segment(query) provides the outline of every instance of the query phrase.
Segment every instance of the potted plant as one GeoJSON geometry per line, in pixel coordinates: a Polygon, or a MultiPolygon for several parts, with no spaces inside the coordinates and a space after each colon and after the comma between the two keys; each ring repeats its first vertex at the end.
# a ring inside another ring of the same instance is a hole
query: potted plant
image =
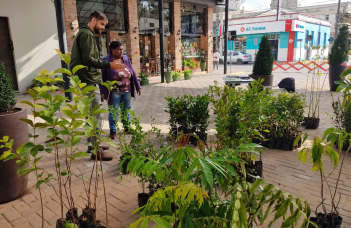
{"type": "Polygon", "coordinates": [[[181,75],[182,75],[180,70],[176,69],[174,69],[172,73],[173,82],[174,81],[179,81],[181,77],[181,75]]]}
{"type": "Polygon", "coordinates": [[[268,86],[272,86],[273,82],[273,77],[272,73],[273,67],[274,57],[272,53],[272,49],[270,41],[269,41],[267,36],[263,36],[259,45],[259,49],[256,55],[252,74],[248,76],[256,80],[260,78],[264,79],[264,80],[261,85],[268,86]]]}
{"type": "MultiPolygon", "coordinates": [[[[344,131],[333,128],[329,128],[324,133],[322,139],[317,137],[314,138],[312,148],[303,148],[299,153],[298,158],[305,164],[310,158],[312,166],[312,170],[318,172],[320,177],[320,201],[315,211],[316,217],[311,217],[311,221],[315,223],[320,227],[341,227],[343,218],[340,215],[338,206],[340,201],[339,196],[339,185],[341,182],[340,177],[342,172],[346,172],[343,169],[346,156],[350,150],[350,144],[349,146],[344,154],[341,153],[341,148],[345,141],[350,139],[350,134],[344,131]],[[326,160],[322,158],[325,156],[330,159],[333,169],[329,175],[325,173],[324,164],[326,160]],[[336,171],[336,180],[330,180],[330,174],[336,171]],[[333,148],[334,143],[338,144],[339,152],[335,151],[333,148]],[[328,197],[331,207],[326,207],[326,197],[328,197]],[[329,190],[330,195],[326,196],[324,192],[326,189],[325,185],[329,190]],[[342,159],[338,157],[342,155],[342,159]],[[319,207],[322,211],[318,211],[319,207]]],[[[301,138],[301,133],[295,141],[295,146],[297,143],[297,139],[301,138]]],[[[303,142],[308,138],[306,133],[303,142]]]]}
{"type": "Polygon", "coordinates": [[[340,27],[338,35],[334,42],[330,52],[328,56],[329,66],[329,81],[330,91],[336,91],[336,90],[338,86],[339,85],[334,82],[341,80],[340,75],[340,74],[348,67],[341,64],[345,62],[348,60],[349,45],[348,40],[349,33],[348,26],[346,25],[342,25],[344,26],[340,27]]]}
{"type": "Polygon", "coordinates": [[[168,55],[166,55],[165,62],[165,70],[164,75],[167,83],[171,83],[172,81],[172,58],[168,55]]]}
{"type": "Polygon", "coordinates": [[[147,73],[141,72],[138,77],[139,77],[140,84],[141,86],[148,85],[149,83],[148,75],[149,76],[147,73]]]}
{"type": "Polygon", "coordinates": [[[207,51],[206,51],[202,49],[199,52],[199,59],[200,63],[201,71],[206,71],[206,67],[207,57],[208,59],[207,51]]]}
{"type": "MultiPolygon", "coordinates": [[[[23,109],[15,107],[16,102],[15,97],[15,93],[12,87],[11,79],[6,72],[3,62],[0,66],[0,136],[0,140],[7,136],[8,142],[13,143],[12,147],[15,151],[23,144],[29,141],[28,135],[29,131],[28,123],[20,120],[27,118],[27,111],[23,109]]],[[[1,182],[0,189],[0,205],[16,199],[25,194],[27,190],[28,176],[18,176],[17,170],[20,166],[16,163],[16,159],[8,160],[12,157],[0,161],[0,178],[1,182]]],[[[0,160],[8,156],[9,150],[6,148],[0,148],[0,160]]]]}
{"type": "Polygon", "coordinates": [[[185,80],[189,80],[192,79],[192,70],[188,69],[184,71],[184,78],[185,80]]]}

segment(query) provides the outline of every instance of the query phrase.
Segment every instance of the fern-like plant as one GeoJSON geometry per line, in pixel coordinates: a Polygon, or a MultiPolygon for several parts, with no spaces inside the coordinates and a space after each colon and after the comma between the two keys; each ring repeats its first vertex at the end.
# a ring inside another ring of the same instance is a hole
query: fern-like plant
{"type": "Polygon", "coordinates": [[[267,36],[263,36],[259,45],[259,49],[256,56],[253,69],[253,75],[271,75],[273,67],[274,57],[272,53],[272,49],[270,41],[269,41],[267,36]]]}
{"type": "Polygon", "coordinates": [[[0,66],[0,113],[5,113],[10,111],[16,103],[15,97],[15,93],[12,86],[11,80],[7,73],[6,73],[4,64],[2,63],[0,66]]]}
{"type": "Polygon", "coordinates": [[[335,40],[330,53],[328,57],[329,63],[331,65],[340,65],[348,60],[349,44],[348,40],[349,30],[347,25],[343,25],[339,30],[338,36],[335,40]]]}

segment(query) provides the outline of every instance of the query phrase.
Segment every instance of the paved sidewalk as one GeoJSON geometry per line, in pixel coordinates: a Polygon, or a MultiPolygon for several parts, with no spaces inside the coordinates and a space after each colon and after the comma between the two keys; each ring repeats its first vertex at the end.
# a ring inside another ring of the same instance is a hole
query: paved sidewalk
{"type": "MultiPolygon", "coordinates": [[[[213,81],[217,80],[219,84],[223,85],[222,65],[219,70],[209,74],[195,75],[192,80],[169,83],[160,83],[160,77],[154,77],[150,79],[151,85],[142,87],[142,95],[132,102],[132,109],[137,115],[141,115],[141,122],[144,129],[149,129],[152,123],[164,133],[168,133],[168,115],[165,111],[166,103],[164,96],[180,96],[186,94],[206,94],[209,85],[214,85],[213,81]]],[[[298,151],[264,150],[263,155],[264,179],[275,184],[280,188],[308,200],[313,211],[318,204],[320,191],[319,187],[320,181],[317,173],[311,171],[311,164],[304,165],[297,159],[298,151]]],[[[118,172],[118,167],[120,152],[111,149],[107,151],[115,157],[111,162],[104,162],[104,173],[108,204],[109,226],[113,228],[122,227],[127,227],[139,218],[139,214],[131,215],[132,211],[137,208],[137,193],[142,191],[141,187],[136,178],[124,175],[122,181],[118,172]]],[[[21,198],[12,202],[0,205],[0,228],[14,227],[19,228],[36,228],[41,227],[41,217],[39,193],[35,188],[35,176],[30,174],[28,194],[21,198]]],[[[340,206],[340,212],[344,219],[344,226],[351,225],[351,156],[347,155],[346,162],[341,178],[340,190],[341,194],[340,206]]],[[[52,189],[43,185],[45,227],[54,227],[56,220],[60,215],[60,208],[57,197],[52,189]]],[[[331,97],[328,88],[328,78],[324,85],[321,97],[320,126],[317,130],[302,130],[307,132],[312,136],[317,135],[322,136],[323,131],[333,125],[326,113],[332,114],[331,97]]],[[[286,77],[295,77],[297,92],[305,92],[307,72],[289,72],[275,71],[274,76],[274,85],[278,84],[280,80],[286,77]]],[[[76,203],[79,208],[79,215],[84,205],[85,193],[79,176],[73,176],[73,188],[76,203]]],[[[83,176],[87,176],[93,164],[90,158],[79,158],[79,164],[83,172],[83,176]]],[[[99,188],[98,204],[100,209],[97,214],[97,218],[105,223],[103,193],[99,188]]],[[[232,65],[233,73],[240,72],[247,75],[251,73],[252,65],[232,65]]],[[[40,165],[50,170],[54,171],[52,156],[44,155],[40,165]]],[[[47,140],[45,132],[40,132],[39,140],[43,142],[47,140]]],[[[329,161],[325,161],[326,173],[330,172],[332,168],[329,161]]],[[[28,95],[18,95],[18,101],[31,99],[28,95]]],[[[211,122],[209,131],[214,131],[214,116],[211,114],[211,122]]],[[[80,142],[80,149],[84,152],[86,140],[80,142]]],[[[107,114],[103,126],[104,130],[108,131],[107,114]]],[[[341,93],[332,93],[335,98],[339,97],[341,93]]],[[[28,109],[28,107],[22,104],[17,105],[28,109]]],[[[335,179],[336,172],[330,176],[335,179]]],[[[28,111],[29,119],[33,115],[28,111]]],[[[310,141],[306,142],[311,145],[310,141]]]]}

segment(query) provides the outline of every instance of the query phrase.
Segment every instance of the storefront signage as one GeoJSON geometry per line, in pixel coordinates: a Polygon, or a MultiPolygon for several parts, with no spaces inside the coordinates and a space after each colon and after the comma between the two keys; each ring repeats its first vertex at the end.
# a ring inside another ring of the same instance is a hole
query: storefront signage
{"type": "Polygon", "coordinates": [[[305,22],[297,20],[292,20],[291,30],[290,31],[304,32],[305,30],[305,22]]]}
{"type": "Polygon", "coordinates": [[[246,24],[229,24],[229,31],[236,31],[237,35],[254,34],[265,33],[280,32],[284,32],[285,30],[285,21],[275,21],[273,22],[258,23],[246,24]]]}

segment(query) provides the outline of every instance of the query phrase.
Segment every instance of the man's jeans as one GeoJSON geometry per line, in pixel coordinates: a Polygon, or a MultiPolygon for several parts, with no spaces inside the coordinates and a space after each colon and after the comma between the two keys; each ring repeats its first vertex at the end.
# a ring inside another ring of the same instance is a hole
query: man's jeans
{"type": "MultiPolygon", "coordinates": [[[[96,105],[100,106],[101,104],[101,98],[100,89],[96,89],[98,90],[94,90],[87,92],[89,93],[84,94],[85,96],[94,97],[94,99],[91,104],[90,107],[90,112],[96,105]]],[[[96,130],[98,131],[101,130],[102,121],[103,117],[103,113],[101,113],[96,115],[98,125],[96,130]]],[[[87,140],[92,143],[93,147],[89,146],[89,150],[93,150],[94,145],[95,147],[96,137],[89,137],[87,140]]],[[[90,85],[98,88],[100,87],[96,84],[90,85]]]]}
{"type": "Polygon", "coordinates": [[[217,65],[217,69],[218,71],[219,61],[213,61],[213,68],[214,70],[217,65]]]}
{"type": "Polygon", "coordinates": [[[122,115],[126,114],[127,115],[127,119],[126,121],[125,116],[122,116],[122,121],[124,129],[124,130],[128,131],[129,130],[130,118],[129,110],[131,109],[131,93],[129,92],[122,92],[112,91],[110,95],[111,97],[112,95],[113,103],[113,112],[110,111],[108,119],[109,121],[110,132],[115,132],[117,131],[116,126],[116,122],[118,119],[118,110],[120,106],[120,104],[122,105],[121,110],[122,115]]]}

